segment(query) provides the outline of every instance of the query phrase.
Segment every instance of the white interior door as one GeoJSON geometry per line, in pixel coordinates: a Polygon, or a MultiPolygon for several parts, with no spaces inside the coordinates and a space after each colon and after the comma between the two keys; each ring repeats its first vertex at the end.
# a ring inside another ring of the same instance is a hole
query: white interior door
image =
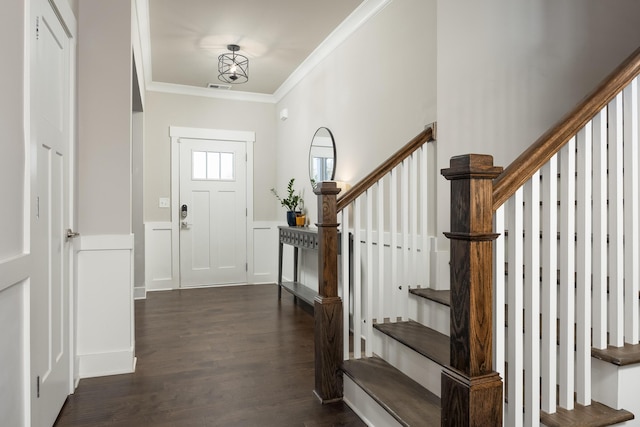
{"type": "Polygon", "coordinates": [[[246,191],[246,147],[244,143],[208,140],[180,139],[180,287],[242,283],[247,282],[246,231],[247,212],[246,191]]]}
{"type": "Polygon", "coordinates": [[[68,190],[69,186],[70,112],[70,42],[67,34],[49,2],[45,0],[33,0],[32,5],[38,28],[32,38],[34,54],[32,61],[31,120],[32,154],[36,171],[33,192],[31,242],[32,261],[31,296],[31,360],[32,386],[31,413],[33,426],[52,426],[71,388],[71,362],[69,328],[70,309],[69,248],[65,232],[69,224],[68,190]]]}

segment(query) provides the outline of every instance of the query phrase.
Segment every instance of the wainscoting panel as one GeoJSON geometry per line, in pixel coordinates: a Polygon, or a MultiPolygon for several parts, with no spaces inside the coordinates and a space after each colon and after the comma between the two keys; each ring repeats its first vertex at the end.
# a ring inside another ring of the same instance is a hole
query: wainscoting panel
{"type": "MultiPolygon", "coordinates": [[[[172,224],[168,222],[150,222],[145,224],[145,275],[146,291],[166,290],[179,288],[179,243],[172,240],[172,224]]],[[[277,274],[278,240],[278,231],[277,226],[282,224],[281,222],[269,221],[255,221],[253,225],[248,243],[249,247],[247,255],[248,267],[247,284],[275,283],[277,274]]],[[[136,288],[136,298],[141,297],[141,291],[136,288]]]]}
{"type": "Polygon", "coordinates": [[[29,351],[29,280],[27,276],[27,256],[22,256],[17,259],[5,262],[0,262],[0,367],[0,385],[0,414],[2,414],[2,425],[13,426],[24,426],[29,425],[30,415],[29,362],[30,358],[29,351]],[[16,281],[18,276],[23,277],[16,281]]]}
{"type": "Polygon", "coordinates": [[[179,287],[178,264],[178,254],[172,254],[172,250],[176,250],[180,247],[172,241],[172,227],[171,222],[149,222],[145,224],[145,282],[147,291],[173,289],[179,287]]]}
{"type": "Polygon", "coordinates": [[[248,278],[249,283],[255,284],[266,283],[275,283],[277,279],[278,243],[278,231],[277,226],[281,224],[277,222],[254,222],[253,231],[253,246],[252,251],[253,257],[253,265],[252,274],[248,278]]]}
{"type": "Polygon", "coordinates": [[[79,376],[84,378],[133,372],[135,365],[135,348],[133,302],[133,235],[110,235],[108,236],[80,236],[77,255],[77,278],[78,300],[77,333],[77,349],[79,364],[79,376]]]}

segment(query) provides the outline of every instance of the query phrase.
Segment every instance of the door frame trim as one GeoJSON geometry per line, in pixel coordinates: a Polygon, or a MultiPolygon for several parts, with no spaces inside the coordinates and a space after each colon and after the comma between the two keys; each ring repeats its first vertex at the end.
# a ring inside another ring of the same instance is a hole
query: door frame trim
{"type": "Polygon", "coordinates": [[[179,169],[180,151],[180,138],[227,141],[245,143],[247,159],[246,164],[246,203],[247,211],[245,248],[247,255],[247,282],[249,282],[249,271],[253,271],[253,251],[248,249],[253,248],[253,189],[253,174],[255,131],[243,131],[169,126],[169,132],[171,143],[171,238],[172,287],[176,289],[180,288],[179,219],[177,213],[179,209],[179,197],[180,175],[179,169]]]}

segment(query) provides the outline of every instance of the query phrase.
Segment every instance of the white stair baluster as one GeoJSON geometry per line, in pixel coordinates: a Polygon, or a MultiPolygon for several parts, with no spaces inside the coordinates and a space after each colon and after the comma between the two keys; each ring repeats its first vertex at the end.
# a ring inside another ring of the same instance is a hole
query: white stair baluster
{"type": "Polygon", "coordinates": [[[523,420],[523,315],[523,244],[522,240],[523,232],[523,190],[521,187],[507,203],[508,213],[508,283],[507,287],[508,315],[507,341],[508,345],[507,353],[508,369],[508,409],[506,417],[506,425],[517,427],[522,426],[523,420]]]}
{"type": "Polygon", "coordinates": [[[384,272],[385,256],[385,248],[384,239],[385,235],[384,224],[384,177],[376,183],[377,191],[377,247],[378,251],[377,264],[378,269],[377,273],[378,283],[378,293],[377,297],[378,311],[378,322],[382,323],[388,310],[384,303],[385,301],[385,290],[389,284],[385,280],[384,272]]]}
{"type": "Polygon", "coordinates": [[[505,345],[506,341],[505,332],[505,304],[506,300],[505,289],[505,226],[505,206],[504,204],[494,212],[494,232],[499,235],[494,243],[494,266],[493,271],[494,277],[493,281],[494,285],[493,329],[494,333],[494,352],[493,357],[494,368],[500,375],[503,380],[503,394],[504,392],[504,382],[506,378],[505,363],[506,352],[505,345]]]}
{"type": "Polygon", "coordinates": [[[365,353],[367,357],[373,356],[373,330],[374,296],[376,293],[376,285],[380,285],[373,274],[373,189],[371,188],[365,192],[366,202],[366,269],[365,291],[366,293],[366,309],[364,333],[365,333],[366,343],[365,353]]]}
{"type": "Polygon", "coordinates": [[[623,325],[624,305],[623,293],[624,289],[624,257],[623,238],[624,234],[623,203],[623,148],[622,95],[620,94],[608,105],[609,155],[609,277],[609,304],[608,308],[609,320],[609,345],[618,347],[624,345],[624,329],[623,325]]]}
{"type": "Polygon", "coordinates": [[[594,119],[592,127],[593,135],[593,219],[593,254],[592,259],[593,265],[592,320],[593,318],[592,346],[599,349],[607,348],[607,219],[607,111],[605,107],[594,119]]]}
{"type": "Polygon", "coordinates": [[[401,165],[401,202],[402,246],[402,275],[402,289],[400,303],[400,312],[403,320],[407,320],[406,302],[408,299],[408,288],[410,284],[409,261],[410,257],[409,250],[410,241],[409,240],[409,179],[408,175],[409,163],[406,159],[401,165]]]}
{"type": "Polygon", "coordinates": [[[577,133],[577,215],[576,222],[577,226],[576,289],[576,402],[585,406],[591,405],[591,304],[592,274],[591,270],[592,262],[592,193],[591,189],[592,169],[592,123],[590,122],[577,133]]]}
{"type": "Polygon", "coordinates": [[[343,317],[343,359],[347,361],[350,357],[350,279],[351,281],[350,272],[349,231],[349,213],[351,209],[351,204],[342,210],[340,214],[341,230],[341,245],[342,285],[343,317]]]}
{"type": "Polygon", "coordinates": [[[575,338],[574,333],[575,309],[575,177],[575,136],[560,150],[561,167],[560,244],[560,287],[559,310],[560,325],[559,390],[559,403],[561,407],[570,410],[574,409],[574,368],[575,364],[574,353],[575,338]]]}
{"type": "MultiPolygon", "coordinates": [[[[354,272],[353,311],[354,309],[353,320],[353,326],[354,330],[353,335],[354,359],[358,359],[362,358],[362,347],[361,343],[362,335],[362,277],[361,236],[361,196],[355,200],[354,213],[354,221],[353,260],[354,272]]],[[[368,347],[372,343],[367,343],[368,347]]]]}
{"type": "Polygon", "coordinates": [[[390,248],[391,268],[392,304],[393,308],[391,321],[396,322],[399,315],[399,297],[401,294],[398,288],[400,285],[398,270],[398,242],[397,238],[398,222],[397,214],[398,206],[398,169],[394,168],[391,172],[389,195],[390,221],[390,248]]]}
{"type": "Polygon", "coordinates": [[[430,252],[428,230],[428,226],[431,213],[431,209],[435,210],[435,204],[431,204],[429,200],[429,180],[431,169],[429,164],[428,151],[429,144],[427,144],[420,149],[420,200],[419,213],[420,211],[421,252],[419,264],[422,266],[421,270],[423,275],[421,281],[425,287],[430,287],[430,252]]]}
{"type": "Polygon", "coordinates": [[[556,386],[557,358],[557,282],[558,278],[557,271],[557,204],[558,200],[557,187],[558,177],[557,155],[551,158],[542,168],[542,198],[543,202],[542,211],[542,228],[543,232],[542,245],[542,287],[541,291],[542,327],[541,353],[545,355],[541,362],[541,410],[551,414],[556,412],[557,390],[556,386]]]}
{"type": "Polygon", "coordinates": [[[624,248],[625,254],[625,296],[624,311],[625,315],[624,324],[625,342],[635,345],[638,341],[640,324],[638,298],[640,274],[640,240],[639,231],[640,223],[639,163],[639,130],[638,79],[637,77],[623,90],[624,122],[624,230],[625,238],[624,248]]]}
{"type": "MultiPolygon", "coordinates": [[[[417,277],[418,261],[417,242],[418,244],[418,194],[418,157],[416,152],[410,156],[410,182],[409,187],[410,195],[409,199],[410,205],[410,226],[411,244],[410,248],[411,254],[411,266],[410,270],[411,274],[410,286],[415,287],[419,284],[425,283],[417,277]]],[[[408,303],[408,292],[407,294],[407,305],[408,303]]],[[[408,307],[406,312],[408,313],[408,307]]]]}
{"type": "Polygon", "coordinates": [[[525,336],[524,343],[525,395],[524,405],[525,409],[525,426],[529,427],[538,426],[540,417],[539,411],[540,403],[540,279],[540,175],[537,171],[524,186],[525,207],[524,212],[524,228],[525,232],[524,247],[524,288],[525,336]]]}

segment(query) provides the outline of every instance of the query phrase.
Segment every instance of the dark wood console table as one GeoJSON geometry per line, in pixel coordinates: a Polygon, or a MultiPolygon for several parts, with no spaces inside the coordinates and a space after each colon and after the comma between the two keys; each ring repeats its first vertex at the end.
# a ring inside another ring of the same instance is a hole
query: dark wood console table
{"type": "MultiPolygon", "coordinates": [[[[318,251],[318,235],[317,228],[284,226],[279,226],[279,246],[278,287],[278,298],[281,299],[281,292],[283,288],[292,294],[295,298],[299,298],[312,306],[314,305],[314,299],[318,292],[306,286],[298,281],[298,260],[299,248],[318,251]],[[293,264],[293,282],[282,282],[283,247],[284,243],[293,246],[294,257],[293,264]]],[[[340,239],[340,233],[338,233],[338,254],[341,250],[340,239]]]]}

